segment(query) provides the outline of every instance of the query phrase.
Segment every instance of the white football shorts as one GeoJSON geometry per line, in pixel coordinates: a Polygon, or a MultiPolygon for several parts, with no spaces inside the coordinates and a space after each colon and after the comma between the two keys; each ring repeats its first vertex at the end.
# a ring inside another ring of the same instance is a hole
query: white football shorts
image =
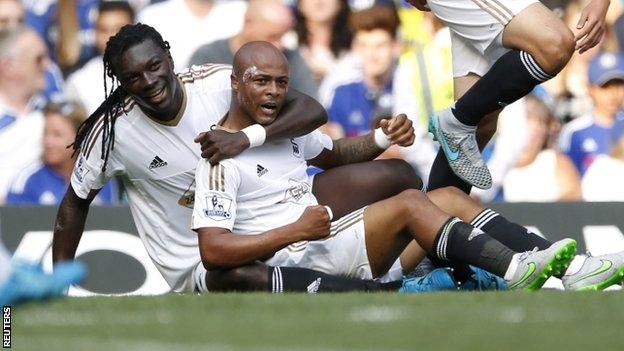
{"type": "MultiPolygon", "coordinates": [[[[265,262],[268,266],[295,267],[307,268],[332,275],[343,276],[361,279],[373,279],[367,253],[365,239],[365,230],[363,217],[365,208],[361,208],[333,222],[330,228],[330,236],[322,240],[308,241],[294,243],[279,251],[272,257],[265,262]]],[[[205,281],[206,271],[201,262],[194,270],[193,275],[197,292],[203,293],[208,292],[205,281]]],[[[402,276],[402,269],[398,258],[385,275],[376,280],[383,282],[400,280],[402,276]]]]}
{"type": "Polygon", "coordinates": [[[509,50],[502,46],[502,34],[504,28],[512,18],[529,6],[539,1],[537,0],[427,0],[428,5],[438,18],[444,22],[451,30],[453,73],[454,77],[461,77],[473,73],[482,76],[487,72],[494,62],[509,50]]]}
{"type": "Polygon", "coordinates": [[[363,217],[365,208],[361,208],[331,223],[330,236],[321,240],[299,242],[292,244],[278,252],[265,262],[271,266],[299,267],[307,268],[334,275],[365,279],[372,279],[371,269],[368,260],[365,239],[365,231],[363,217]]]}

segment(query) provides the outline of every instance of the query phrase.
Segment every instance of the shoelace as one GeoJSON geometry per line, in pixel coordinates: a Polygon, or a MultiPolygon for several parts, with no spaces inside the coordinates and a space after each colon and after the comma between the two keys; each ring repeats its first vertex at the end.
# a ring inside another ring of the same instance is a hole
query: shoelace
{"type": "Polygon", "coordinates": [[[525,260],[531,255],[537,252],[538,251],[538,247],[534,247],[533,250],[529,251],[526,251],[520,254],[519,261],[520,262],[521,262],[525,260]]]}

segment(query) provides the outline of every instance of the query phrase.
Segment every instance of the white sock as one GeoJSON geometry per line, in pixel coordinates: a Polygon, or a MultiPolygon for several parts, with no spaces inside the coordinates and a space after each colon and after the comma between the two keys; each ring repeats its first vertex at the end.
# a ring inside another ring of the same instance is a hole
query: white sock
{"type": "Polygon", "coordinates": [[[588,257],[589,256],[583,255],[576,255],[573,259],[569,266],[564,275],[572,275],[580,271],[580,270],[588,257]]]}
{"type": "Polygon", "coordinates": [[[11,269],[11,257],[9,253],[6,249],[0,238],[0,286],[2,286],[4,282],[8,279],[11,269]]]}
{"type": "Polygon", "coordinates": [[[512,279],[515,273],[518,268],[519,256],[520,258],[521,253],[517,253],[512,256],[512,259],[508,268],[504,276],[504,280],[509,281],[512,279]]]}

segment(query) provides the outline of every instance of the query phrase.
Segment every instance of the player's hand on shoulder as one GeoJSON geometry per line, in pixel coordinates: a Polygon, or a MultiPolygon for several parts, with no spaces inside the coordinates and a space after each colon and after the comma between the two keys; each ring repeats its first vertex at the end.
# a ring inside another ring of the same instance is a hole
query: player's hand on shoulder
{"type": "Polygon", "coordinates": [[[411,5],[415,7],[419,10],[428,12],[431,11],[427,3],[427,0],[407,0],[411,5]]]}
{"type": "Polygon", "coordinates": [[[208,159],[212,165],[217,164],[219,161],[237,156],[249,147],[249,140],[243,132],[232,133],[224,130],[215,129],[207,132],[200,133],[194,140],[197,143],[201,144],[201,153],[202,157],[208,159]]]}
{"type": "Polygon", "coordinates": [[[319,205],[308,206],[304,211],[298,220],[294,223],[296,230],[302,234],[301,240],[315,240],[327,237],[330,233],[331,216],[325,206],[319,205]]]}
{"type": "Polygon", "coordinates": [[[578,22],[576,26],[575,34],[576,48],[581,54],[595,46],[601,41],[606,29],[606,16],[610,1],[608,0],[593,0],[588,3],[582,11],[578,22]]]}
{"type": "Polygon", "coordinates": [[[389,119],[382,119],[380,122],[380,126],[385,134],[387,135],[388,139],[392,145],[404,146],[409,146],[413,144],[415,137],[412,121],[404,114],[400,114],[389,119]]]}

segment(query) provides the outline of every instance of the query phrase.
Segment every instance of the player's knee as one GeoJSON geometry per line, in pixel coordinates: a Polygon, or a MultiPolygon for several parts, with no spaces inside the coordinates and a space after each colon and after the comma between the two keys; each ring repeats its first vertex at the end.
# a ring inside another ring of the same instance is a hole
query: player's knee
{"type": "Polygon", "coordinates": [[[456,187],[450,186],[448,186],[443,188],[437,189],[435,190],[441,192],[443,196],[453,202],[460,201],[464,200],[467,196],[462,190],[456,187]]]}
{"type": "Polygon", "coordinates": [[[408,189],[401,192],[398,197],[401,202],[401,207],[406,212],[404,213],[406,217],[408,216],[416,210],[421,207],[422,201],[428,201],[426,194],[419,190],[415,189],[408,189]]]}
{"type": "Polygon", "coordinates": [[[410,164],[403,160],[396,159],[386,160],[386,162],[391,172],[391,176],[387,179],[394,179],[400,184],[402,188],[407,189],[422,189],[423,184],[421,179],[414,169],[410,164]]]}
{"type": "Polygon", "coordinates": [[[539,63],[544,66],[542,68],[553,76],[563,69],[574,53],[575,45],[574,35],[568,28],[563,28],[559,30],[545,33],[545,39],[539,49],[542,53],[542,61],[546,61],[539,63]]]}

